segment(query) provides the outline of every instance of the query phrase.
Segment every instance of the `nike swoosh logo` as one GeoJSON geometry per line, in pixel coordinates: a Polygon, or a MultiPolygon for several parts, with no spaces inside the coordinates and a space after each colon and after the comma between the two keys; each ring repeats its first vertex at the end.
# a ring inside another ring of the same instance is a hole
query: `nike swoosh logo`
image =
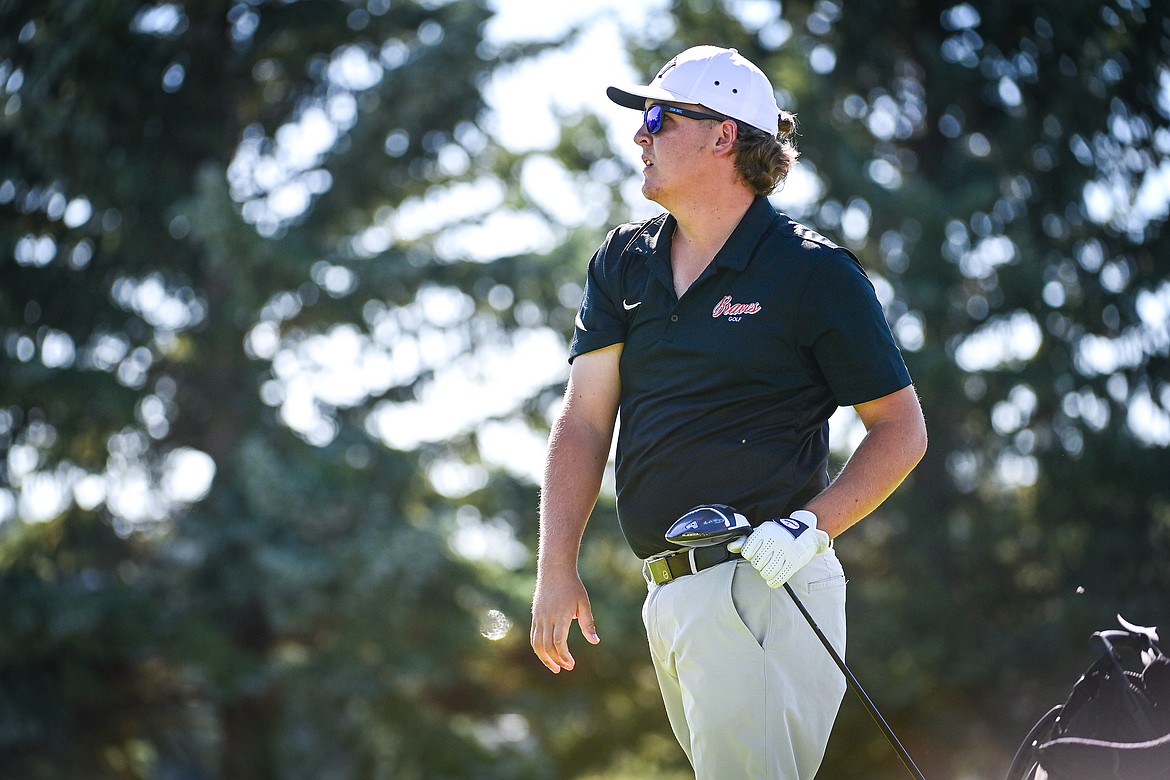
{"type": "Polygon", "coordinates": [[[641,305],[643,301],[639,301],[632,303],[628,303],[623,299],[622,303],[625,310],[629,311],[641,305]]]}

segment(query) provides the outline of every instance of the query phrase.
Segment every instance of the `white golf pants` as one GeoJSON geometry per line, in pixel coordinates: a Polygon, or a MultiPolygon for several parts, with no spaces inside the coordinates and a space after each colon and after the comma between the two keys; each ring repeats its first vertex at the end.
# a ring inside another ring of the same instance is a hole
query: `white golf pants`
{"type": "MultiPolygon", "coordinates": [[[[671,726],[700,780],[812,780],[820,764],[846,688],[846,680],[784,588],[771,589],[749,562],[739,558],[650,589],[642,610],[651,654],[671,726]]],[[[788,582],[842,658],[845,652],[845,576],[832,548],[797,572],[788,582]]]]}

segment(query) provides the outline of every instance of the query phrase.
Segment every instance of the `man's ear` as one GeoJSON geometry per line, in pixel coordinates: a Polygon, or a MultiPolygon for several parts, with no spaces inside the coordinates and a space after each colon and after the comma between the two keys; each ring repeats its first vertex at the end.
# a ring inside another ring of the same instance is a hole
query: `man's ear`
{"type": "Polygon", "coordinates": [[[720,133],[715,142],[715,152],[717,156],[729,154],[734,151],[735,143],[738,138],[738,125],[735,121],[729,120],[724,120],[720,125],[720,133]]]}

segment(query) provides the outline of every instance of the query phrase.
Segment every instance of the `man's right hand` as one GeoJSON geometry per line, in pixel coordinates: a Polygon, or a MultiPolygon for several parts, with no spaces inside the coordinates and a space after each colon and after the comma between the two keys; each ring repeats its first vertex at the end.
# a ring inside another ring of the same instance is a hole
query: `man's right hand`
{"type": "Polygon", "coordinates": [[[575,661],[568,648],[568,635],[573,619],[577,621],[583,637],[592,644],[598,644],[600,640],[596,632],[588,594],[578,575],[574,571],[572,575],[554,580],[547,577],[538,578],[532,609],[532,619],[530,642],[534,652],[544,665],[554,673],[575,668],[575,661]]]}

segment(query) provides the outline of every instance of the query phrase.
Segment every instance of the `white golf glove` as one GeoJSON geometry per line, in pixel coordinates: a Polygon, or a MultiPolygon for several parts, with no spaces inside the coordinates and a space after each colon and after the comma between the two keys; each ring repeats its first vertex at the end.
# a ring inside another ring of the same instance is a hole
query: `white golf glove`
{"type": "Polygon", "coordinates": [[[829,535],[816,527],[817,517],[809,510],[797,510],[788,518],[780,518],[762,523],[748,536],[733,540],[726,546],[730,552],[739,553],[753,565],[771,588],[779,588],[798,570],[810,561],[815,555],[824,553],[829,547],[829,535]]]}

